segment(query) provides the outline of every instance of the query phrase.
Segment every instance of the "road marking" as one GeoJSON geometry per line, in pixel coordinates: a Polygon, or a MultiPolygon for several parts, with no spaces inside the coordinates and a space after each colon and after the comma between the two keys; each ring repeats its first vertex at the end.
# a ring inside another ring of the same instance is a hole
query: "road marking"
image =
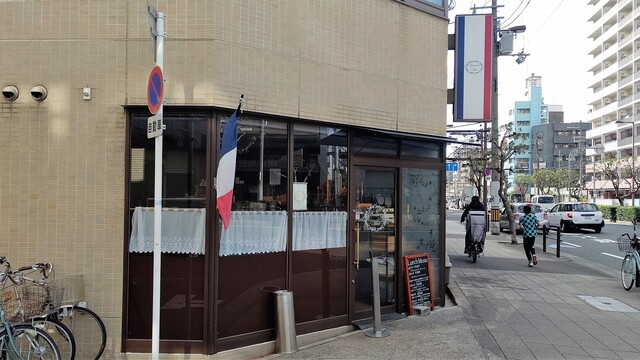
{"type": "Polygon", "coordinates": [[[574,247],[578,248],[582,246],[575,244],[564,241],[563,242],[561,246],[563,245],[567,245],[569,247],[574,247]]]}
{"type": "Polygon", "coordinates": [[[600,243],[616,243],[616,240],[606,239],[598,239],[594,238],[590,240],[592,240],[600,243]]]}
{"type": "MultiPolygon", "coordinates": [[[[575,244],[564,241],[561,244],[561,248],[579,248],[582,246],[575,244]]],[[[549,244],[548,246],[551,248],[557,248],[556,244],[549,244]]]]}
{"type": "Polygon", "coordinates": [[[625,258],[620,256],[607,253],[601,253],[601,254],[612,257],[619,259],[621,259],[621,260],[625,258]]]}

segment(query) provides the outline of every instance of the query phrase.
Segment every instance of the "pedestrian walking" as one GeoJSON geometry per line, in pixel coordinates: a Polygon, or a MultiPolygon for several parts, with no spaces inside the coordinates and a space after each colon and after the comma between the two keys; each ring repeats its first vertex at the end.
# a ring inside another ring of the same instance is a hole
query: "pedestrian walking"
{"type": "Polygon", "coordinates": [[[525,205],[523,209],[524,215],[519,219],[519,223],[522,230],[523,236],[523,244],[525,253],[528,260],[528,266],[531,267],[534,265],[537,265],[537,258],[534,246],[538,228],[539,224],[537,217],[531,212],[531,206],[525,205]]]}

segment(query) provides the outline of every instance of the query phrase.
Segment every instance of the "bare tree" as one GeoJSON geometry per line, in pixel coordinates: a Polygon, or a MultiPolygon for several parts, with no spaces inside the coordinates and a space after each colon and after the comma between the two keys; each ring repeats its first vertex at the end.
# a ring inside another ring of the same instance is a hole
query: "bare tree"
{"type": "Polygon", "coordinates": [[[470,182],[476,189],[478,195],[482,195],[482,188],[484,185],[484,171],[487,166],[487,160],[488,156],[484,152],[483,150],[475,150],[475,151],[467,153],[467,158],[465,159],[470,169],[468,175],[468,179],[470,182]]]}
{"type": "Polygon", "coordinates": [[[624,196],[621,191],[620,186],[623,181],[621,175],[622,170],[619,161],[615,158],[609,158],[603,160],[600,164],[599,168],[602,175],[608,181],[610,181],[612,186],[614,190],[614,196],[619,202],[620,206],[624,206],[624,196]]]}
{"type": "Polygon", "coordinates": [[[492,171],[496,171],[499,175],[499,182],[498,195],[504,205],[509,221],[509,226],[511,234],[511,244],[518,244],[515,228],[515,224],[509,200],[506,191],[509,187],[506,171],[512,171],[504,167],[508,160],[516,154],[523,153],[530,147],[526,144],[515,144],[515,139],[524,139],[524,134],[513,133],[513,124],[509,123],[500,127],[498,139],[492,139],[491,144],[498,149],[497,153],[498,159],[497,164],[497,168],[493,168],[492,171]]]}

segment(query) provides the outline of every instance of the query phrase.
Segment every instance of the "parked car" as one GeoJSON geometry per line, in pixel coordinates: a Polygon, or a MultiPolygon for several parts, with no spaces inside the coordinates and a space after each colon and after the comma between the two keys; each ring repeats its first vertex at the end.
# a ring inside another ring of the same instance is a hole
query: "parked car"
{"type": "Polygon", "coordinates": [[[550,210],[554,207],[556,203],[555,198],[553,195],[536,195],[531,198],[531,203],[538,205],[545,211],[549,211],[550,210]]]}
{"type": "MultiPolygon", "coordinates": [[[[539,229],[546,225],[548,227],[547,215],[545,211],[538,205],[530,203],[512,203],[510,204],[515,224],[516,232],[517,234],[521,233],[520,225],[519,220],[524,214],[524,206],[529,205],[534,213],[538,219],[539,225],[539,229]]],[[[500,231],[503,231],[503,229],[509,229],[509,220],[507,214],[506,209],[503,209],[499,220],[500,231]]]]}
{"type": "Polygon", "coordinates": [[[605,224],[602,213],[598,208],[596,204],[584,202],[563,202],[557,204],[549,211],[548,216],[549,226],[554,227],[560,227],[562,232],[567,232],[574,229],[593,229],[596,233],[600,233],[605,224]]]}

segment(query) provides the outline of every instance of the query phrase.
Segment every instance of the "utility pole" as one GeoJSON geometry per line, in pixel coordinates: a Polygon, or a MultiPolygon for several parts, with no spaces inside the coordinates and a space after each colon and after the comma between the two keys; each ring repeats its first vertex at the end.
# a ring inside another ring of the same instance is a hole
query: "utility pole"
{"type": "Polygon", "coordinates": [[[499,24],[498,25],[497,7],[498,9],[497,0],[492,0],[493,35],[492,64],[492,82],[491,111],[491,137],[492,141],[491,152],[491,195],[492,199],[491,212],[491,235],[497,235],[500,233],[499,224],[500,208],[499,204],[498,191],[500,178],[500,174],[496,171],[499,167],[499,151],[498,146],[499,142],[498,115],[498,56],[499,52],[497,51],[498,41],[497,37],[499,24]]]}

